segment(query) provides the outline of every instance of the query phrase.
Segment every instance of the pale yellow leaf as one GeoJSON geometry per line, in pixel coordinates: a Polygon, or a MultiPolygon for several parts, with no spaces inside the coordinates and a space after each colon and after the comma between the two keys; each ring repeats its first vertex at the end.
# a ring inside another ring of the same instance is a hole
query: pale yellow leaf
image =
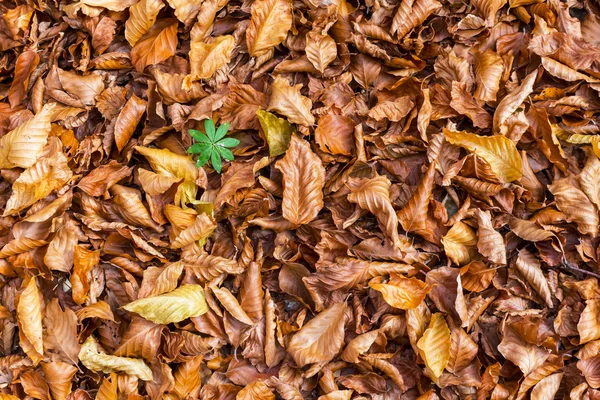
{"type": "Polygon", "coordinates": [[[451,333],[442,313],[437,313],[432,315],[429,326],[417,343],[420,355],[429,370],[433,375],[434,381],[441,375],[449,361],[450,357],[451,337],[451,333]]]}
{"type": "Polygon", "coordinates": [[[96,341],[93,336],[89,336],[83,344],[79,353],[79,359],[85,367],[93,371],[108,373],[115,372],[120,372],[137,378],[144,381],[148,381],[152,380],[152,371],[141,359],[124,357],[112,356],[99,352],[96,341]]]}
{"type": "Polygon", "coordinates": [[[127,311],[134,312],[146,319],[158,324],[167,324],[175,322],[179,322],[191,317],[199,316],[207,312],[208,308],[204,296],[204,292],[201,286],[193,284],[188,284],[180,287],[168,293],[136,300],[124,306],[127,311]]]}

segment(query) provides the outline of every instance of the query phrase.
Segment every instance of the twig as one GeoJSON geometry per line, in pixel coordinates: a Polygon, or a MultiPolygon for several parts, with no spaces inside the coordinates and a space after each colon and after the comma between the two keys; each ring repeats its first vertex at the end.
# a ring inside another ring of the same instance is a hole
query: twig
{"type": "Polygon", "coordinates": [[[567,257],[563,257],[563,264],[571,270],[594,277],[598,279],[600,279],[600,274],[590,271],[578,268],[571,264],[566,258],[567,257]]]}

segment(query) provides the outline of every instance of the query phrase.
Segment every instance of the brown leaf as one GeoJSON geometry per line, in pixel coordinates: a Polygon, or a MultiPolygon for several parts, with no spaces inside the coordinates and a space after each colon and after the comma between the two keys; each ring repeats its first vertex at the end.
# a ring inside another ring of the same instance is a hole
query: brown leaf
{"type": "Polygon", "coordinates": [[[291,3],[287,0],[258,0],[252,4],[250,24],[246,32],[246,42],[250,56],[260,56],[284,40],[292,26],[293,21],[291,3]]]}
{"type": "Polygon", "coordinates": [[[140,120],[146,109],[146,102],[134,95],[127,102],[119,114],[116,120],[114,129],[115,141],[118,151],[122,151],[126,144],[132,136],[140,120]]]}
{"type": "Polygon", "coordinates": [[[288,118],[289,122],[308,126],[315,124],[315,118],[311,113],[312,105],[312,101],[300,93],[303,84],[290,85],[287,79],[277,76],[272,85],[272,90],[268,108],[269,111],[274,111],[288,118]]]}
{"type": "Polygon", "coordinates": [[[321,150],[333,154],[347,155],[351,156],[354,148],[354,131],[355,123],[351,118],[341,115],[328,115],[319,118],[317,126],[315,130],[315,139],[321,150]]]}
{"type": "Polygon", "coordinates": [[[300,331],[293,335],[287,346],[287,350],[293,358],[297,365],[301,367],[311,363],[329,362],[340,350],[344,339],[344,327],[346,319],[345,314],[347,307],[344,303],[337,303],[319,314],[305,325],[300,331]]]}
{"type": "Polygon", "coordinates": [[[590,234],[595,237],[598,233],[598,226],[600,222],[598,215],[598,211],[585,194],[577,187],[572,184],[567,180],[559,180],[548,187],[554,196],[558,207],[566,216],[568,221],[576,224],[579,231],[583,234],[590,234]]]}
{"type": "Polygon", "coordinates": [[[31,278],[20,295],[16,311],[20,329],[23,333],[24,337],[30,342],[36,352],[42,356],[44,353],[43,331],[42,320],[42,296],[37,286],[35,278],[31,278]]]}
{"type": "Polygon", "coordinates": [[[502,235],[494,229],[492,222],[490,213],[479,210],[476,210],[476,214],[478,222],[478,238],[477,245],[479,253],[488,258],[488,260],[496,264],[506,265],[506,254],[504,241],[502,235]]]}
{"type": "Polygon", "coordinates": [[[337,51],[336,42],[330,36],[321,34],[314,32],[309,32],[306,37],[306,56],[316,69],[323,73],[329,64],[337,58],[337,51]]]}
{"type": "Polygon", "coordinates": [[[77,332],[78,321],[75,313],[71,310],[67,308],[62,311],[57,299],[54,299],[46,305],[44,320],[45,329],[44,342],[46,348],[57,352],[60,360],[77,365],[78,361],[78,355],[80,348],[77,332]]]}
{"type": "Polygon", "coordinates": [[[141,357],[148,361],[154,360],[160,347],[163,330],[164,326],[158,325],[139,317],[134,317],[124,333],[118,348],[114,352],[114,356],[132,357],[136,358],[141,357]]]}
{"type": "Polygon", "coordinates": [[[46,382],[48,385],[53,399],[58,400],[66,400],[71,391],[73,382],[72,383],[73,376],[77,373],[77,368],[69,364],[58,361],[54,361],[42,364],[42,369],[46,382]]]}
{"type": "Polygon", "coordinates": [[[293,135],[285,157],[276,163],[276,168],[283,174],[283,198],[282,213],[284,218],[295,225],[305,224],[315,219],[323,206],[323,188],[325,176],[325,172],[320,159],[312,151],[308,143],[297,135],[293,135]]]}

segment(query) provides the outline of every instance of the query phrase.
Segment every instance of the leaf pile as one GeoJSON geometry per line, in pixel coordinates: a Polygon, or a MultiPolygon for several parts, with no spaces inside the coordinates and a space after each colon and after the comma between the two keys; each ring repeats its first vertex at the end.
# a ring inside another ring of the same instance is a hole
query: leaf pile
{"type": "Polygon", "coordinates": [[[142,0],[6,1],[0,7],[0,398],[53,400],[126,399],[338,400],[343,399],[600,399],[600,236],[600,6],[593,0],[301,0],[142,0]]]}

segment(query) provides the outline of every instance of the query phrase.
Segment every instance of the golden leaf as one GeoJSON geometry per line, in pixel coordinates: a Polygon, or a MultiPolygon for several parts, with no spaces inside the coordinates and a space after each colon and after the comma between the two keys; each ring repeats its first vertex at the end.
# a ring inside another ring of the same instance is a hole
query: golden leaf
{"type": "Polygon", "coordinates": [[[399,121],[411,112],[414,106],[414,102],[407,95],[394,100],[392,100],[379,103],[369,110],[368,116],[378,121],[382,121],[387,120],[395,122],[399,121]]]}
{"type": "Polygon", "coordinates": [[[118,400],[118,387],[117,376],[114,372],[107,376],[105,375],[100,386],[96,395],[96,400],[118,400]]]}
{"type": "Polygon", "coordinates": [[[349,342],[341,355],[342,360],[351,363],[359,363],[359,356],[368,351],[375,341],[379,337],[384,334],[378,330],[374,330],[369,332],[359,335],[353,339],[349,342]]]}
{"type": "Polygon", "coordinates": [[[292,135],[295,131],[294,127],[286,120],[278,117],[271,113],[258,108],[256,112],[262,131],[266,139],[269,149],[269,156],[274,157],[285,153],[289,145],[292,135]]]}
{"type": "Polygon", "coordinates": [[[152,380],[152,371],[141,359],[113,356],[102,353],[98,351],[97,344],[93,336],[89,336],[83,344],[79,353],[79,359],[85,367],[93,371],[104,372],[104,373],[119,372],[132,376],[144,381],[148,381],[152,380]]]}
{"type": "Polygon", "coordinates": [[[158,21],[151,27],[147,33],[143,35],[132,49],[130,53],[132,62],[139,73],[143,72],[147,65],[157,64],[167,59],[175,54],[177,45],[177,28],[178,24],[176,20],[172,19],[163,19],[158,21]]]}
{"type": "Polygon", "coordinates": [[[475,77],[477,85],[476,89],[474,93],[474,97],[485,102],[491,102],[495,101],[504,69],[504,65],[501,57],[489,48],[484,52],[476,52],[474,56],[475,60],[475,77]]]}
{"type": "Polygon", "coordinates": [[[478,208],[475,212],[478,222],[478,238],[477,245],[479,253],[488,258],[488,260],[496,264],[506,265],[506,252],[504,240],[501,234],[494,229],[489,211],[483,211],[478,208]]]}
{"type": "Polygon", "coordinates": [[[46,197],[54,191],[63,187],[71,178],[73,174],[67,163],[67,159],[61,152],[53,154],[50,158],[42,158],[31,167],[22,173],[17,180],[13,183],[11,196],[8,201],[4,212],[4,216],[10,215],[16,213],[46,197]]]}
{"type": "Polygon", "coordinates": [[[315,32],[311,32],[306,35],[306,47],[305,49],[308,60],[312,63],[314,67],[322,73],[329,64],[337,58],[337,49],[335,40],[328,35],[324,35],[315,32]]]}
{"type": "Polygon", "coordinates": [[[123,219],[127,223],[134,226],[140,226],[151,227],[158,231],[162,231],[162,229],[152,218],[142,201],[141,193],[136,189],[116,184],[111,187],[110,192],[113,196],[113,202],[115,210],[123,219]]]}
{"type": "Polygon", "coordinates": [[[42,370],[46,381],[50,390],[53,399],[58,400],[66,400],[71,390],[73,377],[78,370],[72,365],[58,361],[53,361],[51,362],[42,364],[42,370]]]}
{"type": "Polygon", "coordinates": [[[159,174],[140,168],[137,170],[139,179],[144,192],[152,196],[163,194],[165,192],[174,184],[182,181],[184,179],[178,177],[167,175],[159,174]]]}
{"type": "Polygon", "coordinates": [[[203,356],[196,356],[178,365],[178,367],[174,374],[174,384],[172,392],[177,395],[177,399],[191,399],[198,398],[199,391],[201,386],[201,381],[200,368],[203,360],[203,356]]]}
{"type": "Polygon", "coordinates": [[[514,89],[502,99],[496,108],[493,119],[493,124],[494,130],[499,130],[501,125],[519,108],[525,99],[532,93],[534,84],[537,76],[537,69],[524,78],[520,85],[514,89]]]}
{"type": "Polygon", "coordinates": [[[554,181],[548,188],[555,198],[558,209],[564,213],[568,222],[572,222],[576,224],[579,231],[583,234],[589,234],[593,237],[598,236],[598,228],[600,221],[596,207],[582,191],[571,183],[568,178],[554,181]]]}
{"type": "Polygon", "coordinates": [[[600,160],[594,153],[589,153],[585,166],[579,175],[579,182],[583,191],[594,205],[600,208],[600,160]]]}
{"type": "Polygon", "coordinates": [[[275,396],[266,384],[262,381],[255,381],[245,386],[241,391],[236,394],[236,400],[275,400],[275,396]]]}
{"type": "Polygon", "coordinates": [[[600,300],[596,299],[588,299],[586,302],[586,308],[582,311],[577,324],[577,330],[579,334],[581,344],[600,339],[600,300]]]}
{"type": "Polygon", "coordinates": [[[424,300],[427,294],[431,291],[431,287],[426,283],[415,278],[406,278],[397,274],[392,274],[389,284],[373,283],[368,284],[371,288],[381,293],[386,303],[393,307],[405,310],[418,307],[420,303],[424,300]]]}
{"type": "Polygon", "coordinates": [[[291,28],[293,22],[291,1],[287,0],[258,0],[252,3],[250,24],[246,32],[246,40],[249,53],[252,56],[260,56],[279,44],[287,37],[288,32],[291,28]]]}
{"type": "Polygon", "coordinates": [[[437,313],[432,315],[429,326],[417,343],[420,355],[429,370],[433,375],[434,380],[437,380],[444,370],[450,359],[451,337],[451,333],[442,313],[437,313]]]}
{"type": "Polygon", "coordinates": [[[80,305],[84,303],[88,296],[90,285],[88,275],[92,268],[99,263],[100,257],[100,250],[92,250],[88,249],[82,245],[76,245],[74,253],[74,264],[73,273],[71,274],[70,281],[72,288],[72,297],[75,302],[80,305]]]}
{"type": "Polygon", "coordinates": [[[52,270],[60,271],[69,273],[73,267],[74,253],[74,249],[78,239],[74,230],[67,226],[63,226],[57,233],[49,244],[46,254],[44,256],[44,264],[52,270]]]}
{"type": "Polygon", "coordinates": [[[191,22],[193,22],[192,19],[197,15],[200,10],[203,0],[167,0],[171,8],[175,10],[175,15],[178,19],[180,21],[187,25],[191,22]]]}
{"type": "Polygon", "coordinates": [[[394,246],[399,247],[400,243],[398,232],[398,221],[390,199],[389,190],[391,183],[387,177],[383,176],[377,176],[370,179],[365,178],[361,179],[352,179],[347,182],[351,192],[348,196],[348,202],[356,203],[362,208],[367,210],[376,216],[378,220],[382,230],[394,246]]]}
{"type": "MultiPolygon", "coordinates": [[[[57,69],[59,80],[64,90],[70,95],[78,100],[77,105],[81,107],[86,106],[92,106],[96,104],[96,97],[100,95],[104,90],[104,84],[102,76],[98,74],[79,75],[73,72],[57,69]]],[[[56,114],[53,119],[57,119],[56,114]]]]}
{"type": "Polygon", "coordinates": [[[203,79],[209,79],[220,69],[230,62],[233,49],[235,45],[235,40],[233,36],[229,35],[216,37],[210,44],[202,42],[192,42],[189,55],[190,59],[191,73],[183,80],[183,89],[189,90],[192,86],[192,82],[203,79]]]}
{"type": "Polygon", "coordinates": [[[138,146],[134,148],[146,158],[155,172],[160,175],[185,180],[179,186],[175,199],[176,204],[184,204],[195,201],[197,188],[195,182],[198,177],[198,170],[193,160],[188,156],[176,154],[167,149],[154,149],[138,146]]]}
{"type": "Polygon", "coordinates": [[[129,17],[125,24],[125,37],[131,46],[135,46],[138,41],[150,28],[155,22],[159,12],[164,6],[161,0],[141,0],[129,8],[129,17]]]}
{"type": "Polygon", "coordinates": [[[272,91],[268,109],[270,111],[274,111],[288,118],[289,122],[308,126],[315,124],[315,119],[311,113],[312,105],[311,100],[300,93],[303,84],[291,86],[287,79],[277,76],[271,86],[272,91]]]}
{"type": "Polygon", "coordinates": [[[537,400],[554,399],[557,392],[558,392],[564,373],[557,373],[546,377],[539,382],[535,385],[531,392],[531,400],[537,400]]]}
{"type": "Polygon", "coordinates": [[[344,342],[344,325],[346,320],[345,313],[348,307],[343,303],[337,303],[317,315],[305,325],[290,340],[287,347],[288,352],[293,358],[297,365],[301,367],[311,363],[323,362],[324,363],[330,361],[337,354],[344,342]]]}
{"type": "Polygon", "coordinates": [[[392,20],[391,32],[396,34],[399,39],[401,39],[414,29],[420,25],[436,10],[442,6],[437,0],[403,0],[399,6],[392,20]]]}
{"type": "Polygon", "coordinates": [[[464,330],[460,328],[454,328],[451,333],[451,343],[449,352],[450,354],[449,360],[446,369],[450,372],[455,373],[467,367],[477,355],[479,348],[478,346],[464,330]]]}
{"type": "Polygon", "coordinates": [[[42,356],[44,353],[43,331],[42,318],[42,296],[37,286],[35,278],[30,278],[28,284],[20,295],[16,309],[16,313],[20,329],[24,335],[31,344],[36,352],[42,356]]]}
{"type": "Polygon", "coordinates": [[[325,177],[325,170],[322,165],[321,159],[311,150],[308,142],[302,139],[297,135],[293,135],[288,149],[284,158],[278,161],[275,167],[283,174],[283,194],[282,213],[284,218],[290,222],[297,225],[307,224],[316,218],[323,206],[323,188],[325,177]]]}
{"type": "Polygon", "coordinates": [[[127,311],[134,312],[146,319],[158,324],[167,324],[175,322],[179,322],[191,317],[199,316],[207,312],[208,308],[204,296],[204,292],[201,286],[192,284],[188,284],[180,287],[168,293],[136,300],[124,306],[127,311]]]}
{"type": "Polygon", "coordinates": [[[55,103],[51,103],[44,106],[42,110],[32,118],[19,126],[0,138],[0,168],[12,168],[17,167],[24,168],[28,168],[34,165],[47,142],[47,138],[51,131],[51,121],[54,113],[55,103]]]}
{"type": "Polygon", "coordinates": [[[496,274],[496,268],[488,268],[482,261],[474,261],[461,268],[460,272],[461,276],[461,280],[463,288],[472,292],[480,292],[488,288],[493,279],[496,274]]]}
{"type": "Polygon", "coordinates": [[[212,287],[211,290],[215,295],[219,301],[223,306],[234,318],[243,323],[247,325],[254,325],[253,321],[246,313],[240,305],[238,301],[228,289],[224,288],[212,287]]]}
{"type": "Polygon", "coordinates": [[[171,248],[176,249],[184,247],[197,241],[203,243],[212,233],[216,229],[217,225],[214,219],[207,214],[203,213],[196,217],[193,224],[179,233],[175,239],[171,243],[171,248]]]}
{"type": "Polygon", "coordinates": [[[455,265],[464,265],[470,263],[477,255],[476,247],[477,243],[477,237],[474,231],[469,226],[462,222],[456,222],[448,232],[441,240],[446,254],[452,261],[455,265]]]}
{"type": "Polygon", "coordinates": [[[450,143],[467,149],[485,160],[490,166],[495,174],[504,182],[511,182],[520,178],[523,174],[523,167],[521,157],[514,143],[509,139],[503,136],[480,136],[475,134],[464,132],[454,132],[444,129],[444,136],[450,143]]]}
{"type": "Polygon", "coordinates": [[[132,136],[142,116],[146,110],[147,102],[134,95],[127,101],[127,102],[119,114],[116,120],[114,130],[115,142],[118,150],[121,152],[132,136]]]}
{"type": "Polygon", "coordinates": [[[111,308],[109,304],[103,301],[99,301],[95,303],[82,308],[76,312],[77,317],[80,322],[88,318],[98,318],[110,321],[115,321],[113,313],[111,308]]]}

